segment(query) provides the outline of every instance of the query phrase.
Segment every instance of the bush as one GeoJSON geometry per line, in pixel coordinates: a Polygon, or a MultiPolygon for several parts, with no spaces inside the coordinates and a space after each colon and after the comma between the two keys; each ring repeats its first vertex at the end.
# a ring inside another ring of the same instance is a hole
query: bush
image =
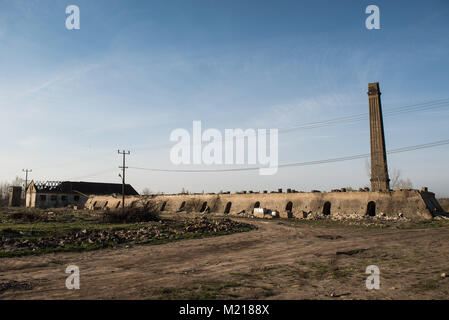
{"type": "Polygon", "coordinates": [[[184,211],[189,212],[198,212],[200,209],[203,202],[199,199],[191,199],[187,201],[184,208],[184,211]]]}
{"type": "Polygon", "coordinates": [[[8,199],[4,198],[1,198],[0,196],[0,207],[7,207],[8,205],[8,199]]]}
{"type": "Polygon", "coordinates": [[[159,207],[157,203],[153,202],[148,202],[141,206],[133,208],[125,208],[125,211],[120,210],[107,211],[102,214],[102,221],[108,223],[133,223],[138,222],[159,221],[159,207]]]}
{"type": "Polygon", "coordinates": [[[36,211],[19,211],[21,212],[16,212],[9,214],[8,218],[16,221],[25,222],[33,222],[44,221],[48,220],[48,219],[47,215],[43,214],[42,212],[36,211]]]}

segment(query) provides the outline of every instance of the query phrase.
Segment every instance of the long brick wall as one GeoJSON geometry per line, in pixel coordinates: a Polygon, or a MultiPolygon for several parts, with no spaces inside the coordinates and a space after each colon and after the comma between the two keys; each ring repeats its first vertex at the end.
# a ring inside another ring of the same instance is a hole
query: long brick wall
{"type": "MultiPolygon", "coordinates": [[[[304,212],[349,215],[384,214],[388,216],[397,216],[401,214],[411,219],[430,219],[435,214],[443,210],[437,201],[434,194],[430,192],[414,190],[401,190],[389,192],[334,192],[296,193],[277,193],[263,194],[259,193],[243,194],[212,194],[190,195],[166,195],[134,197],[126,197],[125,206],[141,206],[150,201],[155,202],[164,211],[194,211],[199,212],[207,205],[212,212],[234,214],[243,212],[252,213],[255,207],[265,208],[278,211],[282,217],[301,217],[304,212]]],[[[105,196],[93,196],[86,203],[87,208],[96,210],[108,208],[113,210],[121,208],[121,197],[105,196]]]]}

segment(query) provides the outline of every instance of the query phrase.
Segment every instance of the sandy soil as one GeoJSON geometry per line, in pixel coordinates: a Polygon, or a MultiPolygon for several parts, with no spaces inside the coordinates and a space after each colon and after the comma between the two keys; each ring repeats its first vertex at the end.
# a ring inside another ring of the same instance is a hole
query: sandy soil
{"type": "Polygon", "coordinates": [[[447,299],[449,291],[449,278],[442,278],[441,273],[449,273],[449,227],[412,230],[377,230],[346,227],[323,227],[278,220],[246,220],[258,226],[259,230],[212,238],[180,241],[161,245],[143,246],[77,253],[63,253],[0,259],[0,281],[10,285],[0,290],[0,299],[137,299],[194,298],[210,297],[231,299],[447,299]],[[81,275],[81,290],[68,290],[65,286],[65,268],[69,265],[78,265],[81,275]],[[380,269],[380,290],[367,290],[365,284],[367,265],[377,265],[380,269]]]}

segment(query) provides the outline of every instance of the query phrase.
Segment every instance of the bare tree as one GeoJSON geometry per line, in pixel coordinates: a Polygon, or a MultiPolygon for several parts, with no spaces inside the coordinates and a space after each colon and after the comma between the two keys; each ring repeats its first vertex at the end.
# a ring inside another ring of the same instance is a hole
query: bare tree
{"type": "Polygon", "coordinates": [[[12,181],[10,185],[13,186],[20,187],[24,187],[25,182],[24,179],[20,178],[21,177],[16,176],[16,178],[12,181]]]}
{"type": "Polygon", "coordinates": [[[365,162],[365,169],[369,179],[371,179],[371,164],[369,159],[366,159],[365,162]]]}
{"type": "Polygon", "coordinates": [[[411,189],[413,188],[413,184],[409,178],[405,179],[401,177],[401,171],[398,169],[393,169],[390,176],[390,185],[393,190],[404,189],[411,189]]]}
{"type": "MultiPolygon", "coordinates": [[[[413,184],[409,178],[406,179],[401,177],[401,171],[398,169],[392,169],[394,170],[390,170],[390,185],[391,189],[395,190],[402,189],[411,189],[413,188],[413,184]]],[[[368,176],[371,180],[371,167],[370,160],[366,159],[365,164],[365,168],[368,176]]]]}
{"type": "Polygon", "coordinates": [[[1,182],[3,183],[0,183],[0,206],[4,206],[7,205],[8,201],[9,189],[9,184],[5,182],[1,182]]]}
{"type": "Polygon", "coordinates": [[[147,187],[142,190],[142,195],[150,195],[152,194],[151,190],[147,187]]]}

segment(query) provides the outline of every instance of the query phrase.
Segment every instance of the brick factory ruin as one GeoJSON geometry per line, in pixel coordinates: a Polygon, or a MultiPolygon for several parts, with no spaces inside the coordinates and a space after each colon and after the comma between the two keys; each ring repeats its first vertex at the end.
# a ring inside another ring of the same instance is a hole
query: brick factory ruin
{"type": "MultiPolygon", "coordinates": [[[[249,192],[210,194],[196,194],[156,195],[148,197],[128,196],[125,202],[125,206],[130,207],[142,205],[147,201],[155,201],[162,211],[172,211],[176,212],[187,211],[203,212],[207,211],[224,214],[252,214],[257,217],[272,217],[274,212],[285,218],[304,218],[311,214],[320,214],[324,216],[338,215],[343,216],[375,216],[398,217],[402,216],[412,219],[430,219],[444,212],[434,195],[425,186],[420,190],[409,189],[405,190],[391,190],[387,162],[387,157],[379,83],[369,83],[368,88],[370,128],[371,160],[371,189],[367,188],[354,191],[343,189],[326,192],[315,191],[309,192],[298,192],[289,188],[285,194],[280,188],[277,192],[268,193],[266,190],[262,193],[249,192]]],[[[115,209],[120,199],[116,197],[104,196],[93,196],[86,203],[86,207],[90,209],[115,209]]]]}

